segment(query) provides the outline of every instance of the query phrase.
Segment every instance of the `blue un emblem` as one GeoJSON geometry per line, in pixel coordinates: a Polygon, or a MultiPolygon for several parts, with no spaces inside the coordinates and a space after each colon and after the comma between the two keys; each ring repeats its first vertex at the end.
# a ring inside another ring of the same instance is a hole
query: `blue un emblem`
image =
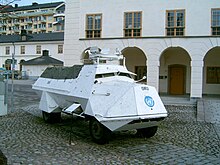
{"type": "Polygon", "coordinates": [[[148,96],[145,96],[144,100],[147,106],[152,107],[153,107],[155,103],[152,97],[148,96]]]}

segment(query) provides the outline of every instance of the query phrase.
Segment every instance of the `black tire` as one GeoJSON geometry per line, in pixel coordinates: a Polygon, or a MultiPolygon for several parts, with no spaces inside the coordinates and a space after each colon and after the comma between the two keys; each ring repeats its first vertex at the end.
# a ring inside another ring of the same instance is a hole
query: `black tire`
{"type": "Polygon", "coordinates": [[[56,123],[61,121],[61,112],[55,113],[50,113],[43,111],[42,112],[43,120],[47,123],[56,123]]]}
{"type": "Polygon", "coordinates": [[[158,127],[159,126],[152,126],[154,127],[143,128],[141,129],[137,129],[137,135],[140,136],[148,138],[152,137],[156,134],[158,127]]]}
{"type": "Polygon", "coordinates": [[[94,142],[96,142],[98,144],[105,144],[109,142],[109,138],[111,133],[112,132],[98,121],[95,119],[93,118],[89,120],[89,124],[90,134],[94,142]]]}

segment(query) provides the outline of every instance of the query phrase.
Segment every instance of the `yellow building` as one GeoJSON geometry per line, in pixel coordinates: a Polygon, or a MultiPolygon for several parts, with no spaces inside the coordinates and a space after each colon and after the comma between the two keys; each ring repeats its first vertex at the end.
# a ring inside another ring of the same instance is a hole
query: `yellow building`
{"type": "Polygon", "coordinates": [[[65,14],[64,16],[65,7],[65,3],[63,2],[49,3],[39,4],[35,2],[31,5],[25,6],[21,6],[19,7],[16,3],[14,7],[10,6],[1,6],[0,19],[0,35],[7,35],[20,34],[21,30],[26,30],[28,34],[46,33],[57,32],[63,32],[64,30],[64,22],[65,14]]]}

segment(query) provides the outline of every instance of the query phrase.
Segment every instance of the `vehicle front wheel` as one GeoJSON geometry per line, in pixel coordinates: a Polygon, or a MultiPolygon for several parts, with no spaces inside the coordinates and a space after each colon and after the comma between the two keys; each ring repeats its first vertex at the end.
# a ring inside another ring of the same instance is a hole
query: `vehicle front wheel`
{"type": "Polygon", "coordinates": [[[109,138],[111,131],[107,128],[94,118],[93,118],[89,120],[89,124],[90,134],[94,142],[96,142],[98,144],[105,144],[109,142],[109,138]]]}
{"type": "Polygon", "coordinates": [[[145,128],[139,129],[137,129],[137,135],[138,135],[148,138],[152,137],[156,134],[158,127],[159,126],[154,126],[152,127],[145,128]]]}
{"type": "Polygon", "coordinates": [[[61,113],[60,112],[58,113],[50,113],[43,111],[42,112],[43,120],[47,123],[54,123],[62,121],[61,120],[61,113]]]}

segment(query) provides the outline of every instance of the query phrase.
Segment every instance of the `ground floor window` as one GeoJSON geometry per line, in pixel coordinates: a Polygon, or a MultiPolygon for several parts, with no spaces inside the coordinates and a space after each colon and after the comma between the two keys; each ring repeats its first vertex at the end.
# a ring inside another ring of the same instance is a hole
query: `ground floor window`
{"type": "Polygon", "coordinates": [[[220,67],[207,67],[207,81],[205,81],[209,84],[220,84],[220,67]]]}

